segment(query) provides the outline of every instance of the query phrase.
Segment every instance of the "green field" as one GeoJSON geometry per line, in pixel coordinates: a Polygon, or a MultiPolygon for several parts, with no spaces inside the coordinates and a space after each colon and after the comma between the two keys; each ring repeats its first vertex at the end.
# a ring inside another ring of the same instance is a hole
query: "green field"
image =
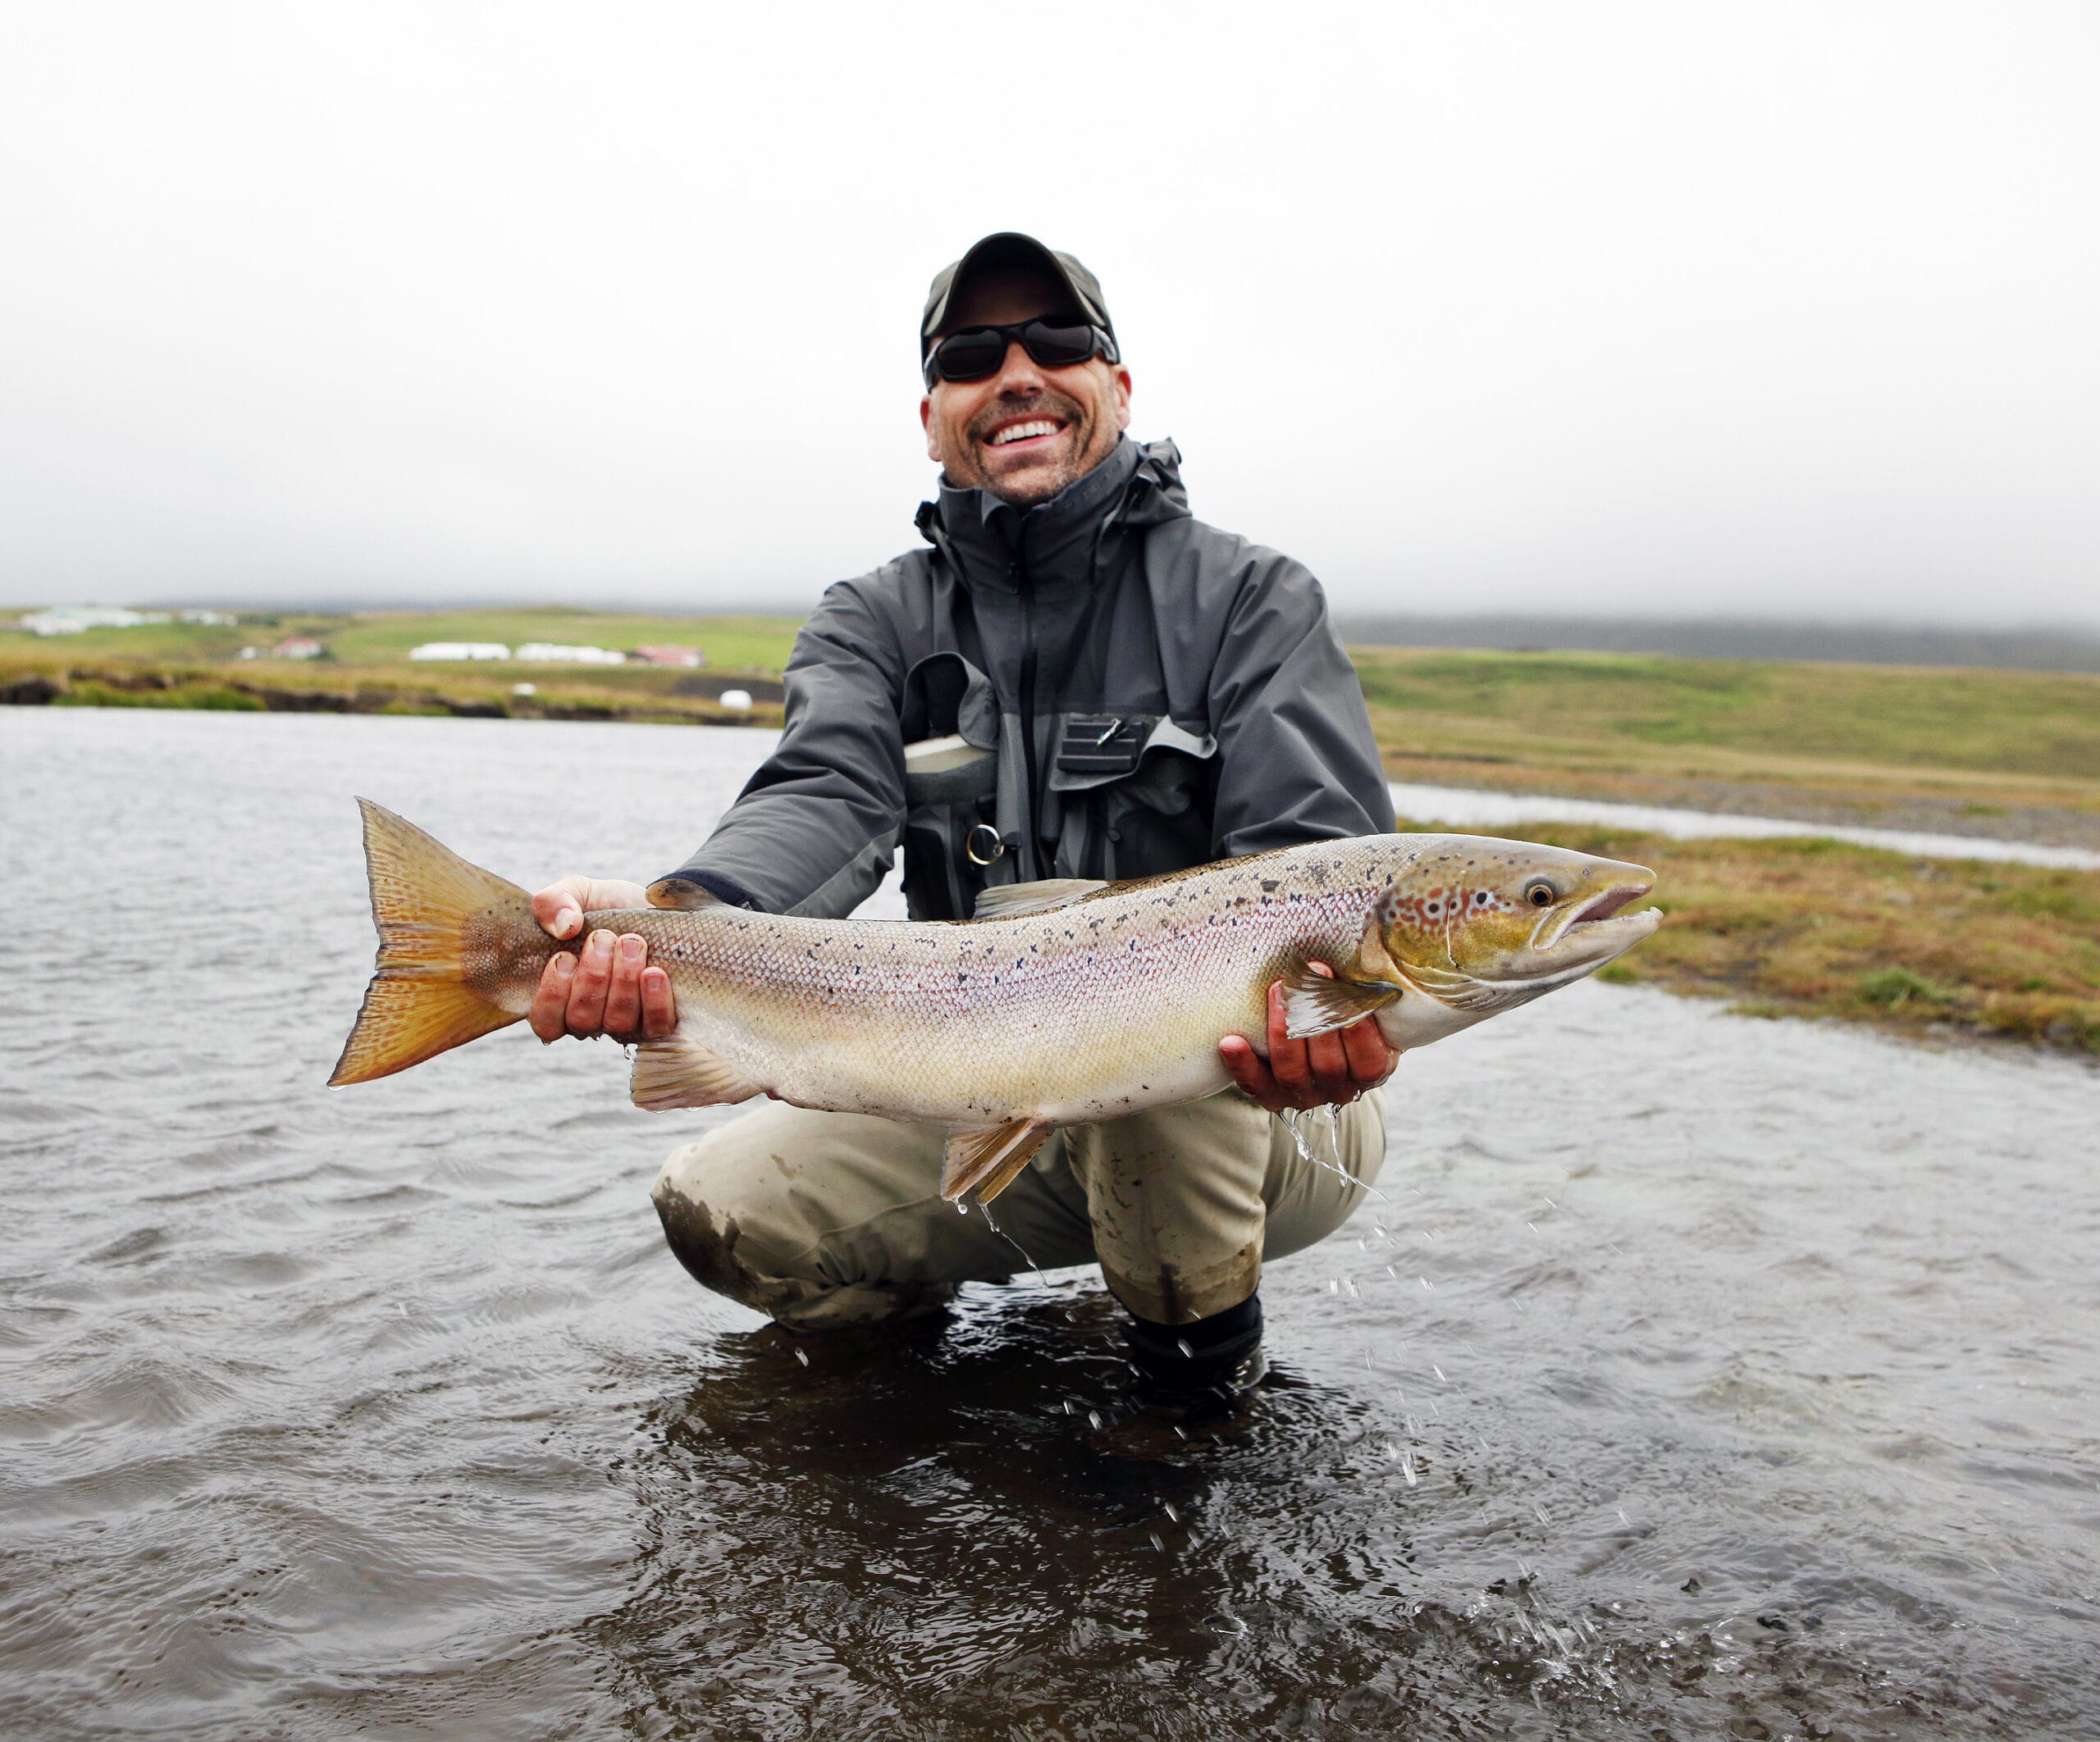
{"type": "Polygon", "coordinates": [[[590,613],[559,606],[423,613],[244,613],[236,626],[155,624],[39,639],[19,632],[0,636],[0,696],[71,705],[206,707],[278,711],[348,711],[696,723],[778,723],[777,682],[799,625],[797,618],[590,613]],[[759,701],[750,711],[725,710],[709,695],[694,693],[696,673],[675,668],[527,665],[514,662],[411,662],[406,655],[418,643],[444,641],[580,644],[625,649],[660,642],[696,646],[706,655],[705,678],[744,677],[759,701]],[[317,641],[323,656],[304,661],[241,657],[244,646],[265,650],[294,635],[317,641]]]}

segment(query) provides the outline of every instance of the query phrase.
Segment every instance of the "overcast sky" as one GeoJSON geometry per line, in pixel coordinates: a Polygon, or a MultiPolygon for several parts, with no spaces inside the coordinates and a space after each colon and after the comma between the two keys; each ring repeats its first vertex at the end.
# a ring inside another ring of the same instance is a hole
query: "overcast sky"
{"type": "Polygon", "coordinates": [[[1966,622],[2100,621],[2100,8],[2089,3],[1231,6],[819,6],[67,3],[0,11],[0,601],[507,600],[791,608],[917,541],[910,516],[933,481],[917,429],[914,331],[928,276],[984,231],[1019,227],[1080,254],[1101,276],[1136,380],[1134,433],[1179,440],[1196,513],[1306,559],[1349,610],[1788,613],[1966,622]]]}

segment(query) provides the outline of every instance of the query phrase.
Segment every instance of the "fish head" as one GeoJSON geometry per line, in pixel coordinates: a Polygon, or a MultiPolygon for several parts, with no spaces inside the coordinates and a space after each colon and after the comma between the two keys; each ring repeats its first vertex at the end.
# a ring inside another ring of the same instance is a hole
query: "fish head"
{"type": "Polygon", "coordinates": [[[1547,846],[1479,837],[1439,837],[1392,882],[1376,903],[1356,969],[1363,979],[1383,978],[1474,1020],[1528,1000],[1596,970],[1651,934],[1661,921],[1659,910],[1625,910],[1653,889],[1655,874],[1646,868],[1547,846]]]}

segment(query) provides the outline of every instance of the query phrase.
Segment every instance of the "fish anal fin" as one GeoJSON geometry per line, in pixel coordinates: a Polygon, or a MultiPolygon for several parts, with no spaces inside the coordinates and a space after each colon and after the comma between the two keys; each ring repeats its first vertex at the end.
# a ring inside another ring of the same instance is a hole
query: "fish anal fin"
{"type": "Polygon", "coordinates": [[[651,1111],[728,1104],[744,1101],[765,1092],[766,1086],[749,1078],[740,1069],[690,1037],[676,1032],[669,1037],[642,1041],[637,1048],[632,1072],[631,1097],[635,1106],[651,1111]]]}
{"type": "Polygon", "coordinates": [[[940,1193],[943,1200],[952,1202],[975,1188],[980,1203],[988,1203],[1016,1178],[1048,1136],[1052,1127],[1022,1117],[989,1129],[956,1132],[947,1141],[940,1193]]]}
{"type": "Polygon", "coordinates": [[[1089,878],[1056,878],[987,887],[977,896],[972,916],[977,919],[1005,919],[1054,910],[1079,901],[1110,887],[1105,880],[1089,878]]]}
{"type": "Polygon", "coordinates": [[[1369,983],[1340,978],[1327,978],[1315,973],[1309,964],[1301,964],[1282,977],[1287,1037],[1303,1039],[1345,1028],[1392,1003],[1405,988],[1396,985],[1369,983]]]}

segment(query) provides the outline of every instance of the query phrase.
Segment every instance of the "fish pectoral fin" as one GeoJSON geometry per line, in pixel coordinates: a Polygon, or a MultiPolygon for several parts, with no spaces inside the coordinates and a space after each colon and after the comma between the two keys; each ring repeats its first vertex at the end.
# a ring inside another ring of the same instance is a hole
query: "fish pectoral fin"
{"type": "Polygon", "coordinates": [[[980,1203],[990,1203],[1026,1165],[1053,1128],[1023,1117],[990,1129],[956,1132],[947,1138],[940,1191],[943,1200],[952,1202],[975,1188],[980,1203]]]}
{"type": "Polygon", "coordinates": [[[735,1103],[763,1092],[766,1086],[747,1077],[737,1067],[689,1037],[676,1033],[667,1037],[642,1041],[637,1048],[632,1073],[631,1098],[637,1106],[652,1111],[735,1103]]]}
{"type": "Polygon", "coordinates": [[[988,887],[978,894],[972,916],[978,919],[1013,918],[1061,908],[1109,887],[1105,880],[1089,878],[1057,878],[988,887]]]}
{"type": "Polygon", "coordinates": [[[1306,1038],[1344,1028],[1392,1003],[1404,992],[1404,987],[1319,976],[1305,964],[1282,977],[1287,1037],[1293,1039],[1306,1038]]]}

